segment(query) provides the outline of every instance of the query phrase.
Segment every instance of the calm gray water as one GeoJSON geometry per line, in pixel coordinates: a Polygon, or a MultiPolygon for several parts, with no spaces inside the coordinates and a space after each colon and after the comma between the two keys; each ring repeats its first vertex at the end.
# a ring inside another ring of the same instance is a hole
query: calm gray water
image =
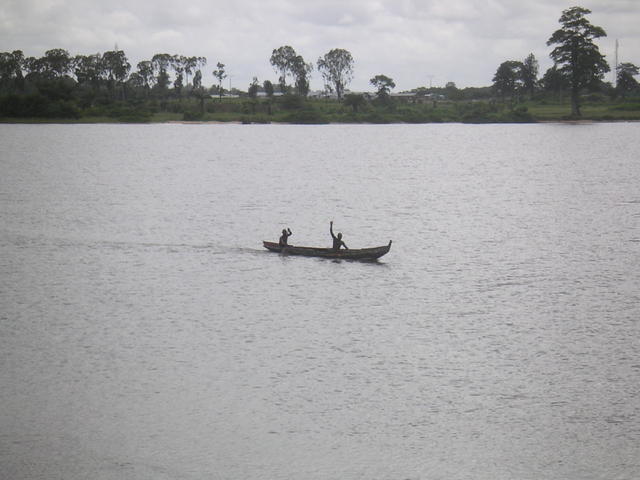
{"type": "Polygon", "coordinates": [[[640,469],[640,123],[576,125],[255,126],[229,125],[0,125],[0,476],[1,480],[223,479],[227,480],[638,479],[640,469]],[[329,220],[351,248],[394,243],[390,253],[375,264],[283,256],[262,251],[261,240],[275,240],[284,226],[292,228],[291,244],[330,245],[329,220]]]}

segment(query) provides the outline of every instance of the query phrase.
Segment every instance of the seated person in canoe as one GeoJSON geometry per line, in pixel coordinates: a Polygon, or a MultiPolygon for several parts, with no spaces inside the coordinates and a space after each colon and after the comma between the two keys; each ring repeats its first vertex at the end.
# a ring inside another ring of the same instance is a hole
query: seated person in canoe
{"type": "Polygon", "coordinates": [[[279,241],[279,245],[283,247],[288,245],[288,237],[292,235],[292,231],[288,228],[282,230],[282,234],[280,237],[279,241]]]}

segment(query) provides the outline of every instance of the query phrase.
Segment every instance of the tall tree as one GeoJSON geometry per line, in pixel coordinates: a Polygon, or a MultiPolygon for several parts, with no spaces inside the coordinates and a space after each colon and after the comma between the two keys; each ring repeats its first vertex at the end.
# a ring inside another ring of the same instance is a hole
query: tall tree
{"type": "Polygon", "coordinates": [[[157,54],[152,57],[151,63],[153,67],[154,73],[156,76],[156,85],[161,91],[165,91],[169,86],[170,80],[168,70],[170,68],[173,56],[169,54],[164,53],[162,54],[157,54]]]}
{"type": "Polygon", "coordinates": [[[183,73],[181,72],[176,74],[176,77],[173,83],[174,91],[176,95],[180,96],[182,92],[182,90],[184,86],[183,77],[183,73]]]}
{"type": "Polygon", "coordinates": [[[26,72],[26,78],[35,77],[39,77],[43,75],[46,69],[45,61],[44,58],[28,57],[24,59],[23,64],[24,69],[26,72]]]}
{"type": "Polygon", "coordinates": [[[126,82],[127,86],[131,87],[131,88],[139,90],[144,90],[146,86],[144,78],[137,72],[132,72],[129,76],[126,82]]]}
{"type": "Polygon", "coordinates": [[[601,27],[593,25],[584,17],[592,11],[581,7],[573,7],[563,11],[559,21],[563,27],[554,32],[547,42],[548,46],[557,45],[549,55],[559,67],[559,71],[566,74],[570,84],[571,94],[572,116],[578,117],[581,115],[580,108],[580,94],[582,90],[597,83],[609,69],[607,62],[595,43],[594,39],[606,36],[606,32],[601,27]]]}
{"type": "Polygon", "coordinates": [[[493,87],[497,95],[498,95],[504,99],[509,98],[514,99],[518,91],[522,86],[521,78],[522,62],[510,60],[504,62],[499,66],[493,79],[493,87]]]}
{"type": "Polygon", "coordinates": [[[186,85],[189,85],[189,78],[194,72],[196,65],[197,57],[193,57],[179,56],[182,67],[184,72],[185,80],[186,85]]]}
{"type": "Polygon", "coordinates": [[[252,81],[248,88],[247,93],[250,98],[255,99],[259,90],[259,85],[258,78],[254,76],[252,81]]]}
{"type": "Polygon", "coordinates": [[[6,52],[0,53],[0,89],[7,89],[11,90],[15,88],[22,88],[23,78],[22,67],[23,69],[24,57],[23,52],[19,50],[16,50],[10,53],[6,52]]]}
{"type": "Polygon", "coordinates": [[[46,76],[53,77],[61,77],[66,75],[71,72],[72,64],[72,60],[67,50],[57,48],[59,49],[52,49],[45,52],[45,56],[43,58],[44,72],[46,76]]]}
{"type": "Polygon", "coordinates": [[[454,81],[450,81],[445,84],[444,91],[445,89],[446,97],[450,100],[455,100],[463,98],[463,94],[461,89],[458,89],[454,81]]]}
{"type": "Polygon", "coordinates": [[[618,66],[617,71],[616,88],[624,99],[628,93],[639,90],[640,86],[638,82],[634,77],[640,73],[639,67],[631,63],[622,63],[618,66]]]}
{"type": "Polygon", "coordinates": [[[116,95],[116,91],[120,91],[124,97],[124,89],[116,87],[122,87],[128,75],[131,67],[123,50],[116,50],[106,52],[103,54],[102,59],[103,72],[106,78],[108,87],[114,96],[116,95]]]}
{"type": "Polygon", "coordinates": [[[153,65],[151,61],[142,61],[137,64],[137,72],[142,78],[145,86],[148,90],[154,85],[155,81],[154,73],[154,69],[153,65]]]}
{"type": "Polygon", "coordinates": [[[270,62],[274,69],[279,75],[279,83],[283,94],[287,93],[288,88],[287,85],[287,76],[295,76],[294,67],[298,56],[296,52],[292,47],[287,45],[288,46],[282,46],[273,50],[270,58],[270,62]]]}
{"type": "Polygon", "coordinates": [[[199,89],[202,85],[202,75],[201,70],[197,70],[194,75],[192,84],[194,89],[199,89]]]}
{"type": "Polygon", "coordinates": [[[344,96],[344,106],[351,106],[354,114],[357,113],[359,108],[366,105],[367,101],[363,95],[361,94],[350,93],[344,96]]]}
{"type": "Polygon", "coordinates": [[[292,61],[291,67],[295,80],[295,84],[298,95],[305,97],[308,95],[309,89],[309,81],[313,67],[312,63],[306,63],[301,55],[297,55],[292,61]]]}
{"type": "Polygon", "coordinates": [[[183,61],[183,65],[186,78],[186,84],[189,85],[189,76],[193,74],[192,88],[198,88],[201,86],[202,76],[201,68],[205,67],[207,62],[206,57],[197,57],[181,57],[183,61]]]}
{"type": "Polygon", "coordinates": [[[171,62],[171,66],[175,73],[176,77],[173,82],[174,90],[177,95],[180,95],[182,89],[184,85],[184,76],[186,67],[187,57],[180,55],[173,55],[171,62]]]}
{"type": "Polygon", "coordinates": [[[204,68],[207,64],[207,58],[205,57],[197,57],[196,72],[199,71],[204,68]]]}
{"type": "Polygon", "coordinates": [[[107,80],[114,80],[118,82],[123,82],[126,78],[131,68],[131,66],[123,50],[119,50],[117,51],[108,51],[103,54],[102,61],[105,75],[107,80]]]}
{"type": "Polygon", "coordinates": [[[533,96],[534,91],[538,76],[539,68],[538,62],[533,53],[530,53],[524,60],[521,65],[520,72],[524,90],[529,93],[530,96],[533,96]]]}
{"type": "Polygon", "coordinates": [[[563,91],[567,91],[569,87],[569,83],[566,75],[561,72],[555,64],[547,70],[543,76],[541,81],[542,87],[545,91],[550,92],[559,97],[563,91]]]}
{"type": "MultiPolygon", "coordinates": [[[[201,115],[205,113],[205,102],[210,96],[209,92],[201,86],[194,87],[191,92],[199,101],[200,111],[201,115]]],[[[194,80],[195,82],[195,77],[194,80]]]]}
{"type": "Polygon", "coordinates": [[[91,55],[79,55],[75,56],[72,63],[74,73],[79,84],[83,85],[87,84],[96,90],[98,87],[103,68],[102,61],[102,55],[98,53],[91,55]]]}
{"type": "Polygon", "coordinates": [[[380,74],[370,79],[370,84],[376,88],[377,92],[377,97],[382,100],[386,100],[388,97],[391,89],[395,88],[395,84],[392,79],[384,75],[380,74]]]}
{"type": "Polygon", "coordinates": [[[180,56],[180,60],[182,64],[184,70],[186,82],[187,86],[189,83],[189,77],[197,72],[201,68],[206,65],[206,57],[198,57],[194,56],[190,57],[186,57],[180,56]]]}
{"type": "Polygon", "coordinates": [[[217,69],[213,71],[213,73],[214,77],[218,79],[219,84],[218,88],[219,100],[221,102],[223,91],[222,82],[227,76],[225,69],[225,65],[219,62],[217,64],[217,69]]]}
{"type": "Polygon", "coordinates": [[[274,87],[273,83],[269,80],[265,80],[263,83],[263,88],[267,97],[271,98],[274,94],[274,87]]]}
{"type": "Polygon", "coordinates": [[[335,90],[338,100],[342,99],[346,87],[353,78],[354,61],[352,55],[346,49],[333,49],[317,60],[317,66],[323,77],[327,89],[331,91],[335,90]]]}

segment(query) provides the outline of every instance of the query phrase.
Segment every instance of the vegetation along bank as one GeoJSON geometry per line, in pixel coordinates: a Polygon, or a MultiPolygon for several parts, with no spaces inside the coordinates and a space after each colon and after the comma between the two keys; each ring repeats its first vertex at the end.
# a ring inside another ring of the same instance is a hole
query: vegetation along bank
{"type": "Polygon", "coordinates": [[[207,88],[202,82],[202,73],[208,63],[206,58],[161,53],[138,63],[134,72],[123,50],[116,50],[90,55],[71,56],[65,49],[50,49],[41,58],[25,57],[22,51],[0,52],[0,122],[125,122],[210,121],[254,123],[415,123],[448,122],[482,123],[575,120],[640,120],[640,86],[636,79],[640,69],[632,63],[615,64],[615,85],[602,79],[612,69],[594,41],[607,35],[602,27],[592,25],[587,18],[591,10],[574,6],[562,12],[560,26],[547,40],[553,65],[540,77],[537,60],[532,53],[521,60],[507,60],[499,65],[490,86],[459,89],[452,81],[444,87],[417,87],[409,91],[394,93],[394,79],[381,73],[370,78],[371,92],[352,92],[347,88],[353,77],[355,61],[347,50],[335,48],[318,59],[315,67],[326,85],[322,92],[310,92],[309,83],[314,65],[305,61],[290,45],[274,49],[269,60],[277,76],[277,81],[254,79],[246,89],[224,89],[223,81],[227,76],[225,64],[218,62],[212,72],[216,82],[207,88]]]}

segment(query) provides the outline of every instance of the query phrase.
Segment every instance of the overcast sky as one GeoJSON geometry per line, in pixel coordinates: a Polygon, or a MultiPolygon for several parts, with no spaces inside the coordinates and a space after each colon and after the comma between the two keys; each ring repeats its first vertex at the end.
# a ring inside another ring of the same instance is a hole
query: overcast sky
{"type": "MultiPolygon", "coordinates": [[[[351,52],[355,62],[352,90],[370,90],[369,79],[378,74],[388,75],[396,82],[396,92],[422,86],[443,86],[451,80],[459,87],[490,85],[497,67],[505,60],[522,60],[531,52],[539,60],[541,75],[551,64],[546,41],[559,26],[558,20],[563,10],[577,4],[592,10],[589,21],[605,29],[609,36],[598,41],[599,48],[613,67],[615,52],[615,40],[619,39],[619,61],[640,64],[640,0],[586,0],[581,2],[560,0],[314,0],[186,0],[0,0],[0,51],[23,50],[26,56],[41,56],[50,48],[65,48],[71,55],[104,52],[117,47],[125,52],[134,70],[137,63],[159,53],[203,56],[208,59],[204,80],[207,86],[214,82],[211,73],[218,61],[225,64],[230,77],[224,84],[246,90],[252,78],[278,80],[269,62],[272,50],[287,44],[315,66],[317,59],[333,48],[343,48],[351,52]]],[[[312,90],[322,88],[322,77],[314,68],[311,81],[312,90]]]]}

